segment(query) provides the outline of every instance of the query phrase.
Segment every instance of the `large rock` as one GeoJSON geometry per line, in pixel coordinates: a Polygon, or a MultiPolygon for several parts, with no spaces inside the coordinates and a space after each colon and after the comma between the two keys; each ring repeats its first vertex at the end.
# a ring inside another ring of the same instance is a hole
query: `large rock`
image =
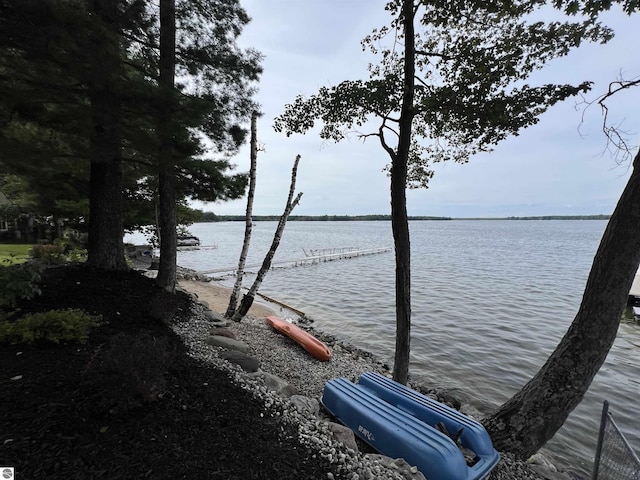
{"type": "Polygon", "coordinates": [[[221,314],[207,309],[204,313],[205,318],[215,327],[226,327],[230,325],[230,322],[221,314]]]}
{"type": "Polygon", "coordinates": [[[249,346],[243,342],[230,338],[222,336],[210,336],[205,339],[205,343],[210,345],[219,347],[224,348],[228,350],[236,350],[245,353],[249,353],[249,346]]]}
{"type": "Polygon", "coordinates": [[[348,448],[350,448],[355,451],[359,451],[355,440],[355,435],[353,431],[349,428],[341,424],[333,422],[329,422],[328,426],[334,437],[338,441],[344,444],[348,448]]]}
{"type": "Polygon", "coordinates": [[[306,396],[300,395],[292,395],[289,400],[296,408],[299,412],[309,417],[314,416],[318,416],[320,408],[318,400],[306,396]]]}
{"type": "Polygon", "coordinates": [[[249,372],[255,372],[259,370],[260,364],[259,360],[251,356],[236,350],[229,350],[221,353],[220,357],[232,363],[239,365],[244,371],[249,372]]]}
{"type": "Polygon", "coordinates": [[[236,340],[238,339],[234,331],[228,328],[224,327],[213,327],[209,332],[210,335],[215,336],[221,336],[229,338],[236,340]]]}
{"type": "Polygon", "coordinates": [[[258,377],[263,379],[266,387],[270,390],[281,396],[286,398],[291,396],[296,393],[295,388],[286,381],[275,375],[263,371],[250,374],[250,376],[254,377],[258,377]]]}

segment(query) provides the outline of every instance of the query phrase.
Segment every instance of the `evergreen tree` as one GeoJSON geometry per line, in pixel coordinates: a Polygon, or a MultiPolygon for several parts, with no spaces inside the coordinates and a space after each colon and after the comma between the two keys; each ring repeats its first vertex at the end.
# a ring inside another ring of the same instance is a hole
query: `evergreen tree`
{"type": "Polygon", "coordinates": [[[17,174],[40,192],[56,192],[57,176],[67,176],[77,188],[71,200],[79,204],[89,194],[91,199],[90,263],[107,268],[121,268],[123,205],[128,205],[128,224],[133,225],[142,223],[130,213],[154,211],[157,197],[158,148],[157,119],[169,101],[175,107],[171,111],[171,171],[176,179],[176,199],[180,203],[189,198],[211,201],[240,197],[248,182],[245,174],[227,175],[232,166],[226,158],[211,160],[212,155],[224,156],[236,150],[247,132],[239,125],[248,118],[253,108],[251,83],[259,75],[259,55],[253,51],[240,51],[235,44],[235,39],[248,18],[236,1],[177,2],[176,10],[178,41],[176,63],[177,87],[168,93],[159,88],[159,26],[157,6],[147,0],[0,0],[0,162],[4,172],[17,174]],[[51,182],[50,189],[41,189],[47,178],[51,182]],[[144,202],[152,202],[153,208],[143,207],[144,202]]]}

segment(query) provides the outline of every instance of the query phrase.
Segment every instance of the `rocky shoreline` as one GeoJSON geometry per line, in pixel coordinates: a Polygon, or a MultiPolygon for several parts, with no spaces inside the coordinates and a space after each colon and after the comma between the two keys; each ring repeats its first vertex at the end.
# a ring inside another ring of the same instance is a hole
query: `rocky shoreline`
{"type": "MultiPolygon", "coordinates": [[[[210,307],[208,301],[195,295],[197,306],[190,321],[174,324],[172,328],[189,348],[190,355],[204,363],[228,372],[233,382],[245,389],[264,404],[270,415],[297,426],[301,443],[307,446],[311,456],[321,456],[337,466],[342,478],[353,480],[366,479],[423,479],[423,475],[405,462],[374,454],[371,449],[359,440],[354,439],[353,432],[333,422],[318,406],[325,382],[336,377],[344,377],[354,382],[361,373],[373,371],[390,376],[389,368],[372,354],[337,340],[332,335],[301,325],[329,345],[332,351],[332,361],[322,362],[315,360],[289,338],[275,332],[260,317],[248,316],[239,323],[227,321],[210,307]]],[[[538,455],[528,463],[517,460],[508,454],[501,453],[501,461],[491,474],[489,479],[579,479],[573,472],[561,472],[550,462],[538,455]]],[[[411,385],[412,388],[459,409],[461,405],[445,391],[428,385],[411,385]]],[[[209,280],[191,277],[195,281],[209,280]]]]}

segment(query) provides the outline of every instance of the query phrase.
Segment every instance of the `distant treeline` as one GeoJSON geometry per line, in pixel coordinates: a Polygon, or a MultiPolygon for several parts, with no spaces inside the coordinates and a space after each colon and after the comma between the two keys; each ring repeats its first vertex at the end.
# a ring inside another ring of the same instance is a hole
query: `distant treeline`
{"type": "MultiPolygon", "coordinates": [[[[460,218],[427,216],[409,216],[409,220],[419,221],[420,220],[529,220],[609,220],[610,215],[577,215],[575,216],[527,216],[523,217],[513,216],[509,217],[475,218],[460,218]]],[[[289,217],[289,221],[391,221],[391,215],[378,215],[322,215],[318,216],[298,215],[293,215],[289,217]]],[[[199,222],[245,221],[245,215],[217,215],[212,212],[200,212],[200,218],[194,221],[199,222]]],[[[252,216],[253,221],[279,221],[280,216],[275,215],[252,216]]]]}
{"type": "MultiPolygon", "coordinates": [[[[354,216],[346,215],[325,215],[317,216],[293,215],[289,217],[289,221],[391,221],[391,215],[358,215],[354,216]]],[[[217,215],[212,212],[202,212],[200,222],[238,221],[245,221],[246,217],[243,215],[217,215]]],[[[451,220],[451,217],[417,216],[410,216],[408,220],[451,220]]],[[[280,216],[276,215],[265,215],[261,216],[252,216],[253,221],[279,221],[280,216]]]]}
{"type": "Polygon", "coordinates": [[[611,215],[585,215],[583,216],[539,216],[517,217],[507,217],[506,220],[609,220],[611,215]]]}

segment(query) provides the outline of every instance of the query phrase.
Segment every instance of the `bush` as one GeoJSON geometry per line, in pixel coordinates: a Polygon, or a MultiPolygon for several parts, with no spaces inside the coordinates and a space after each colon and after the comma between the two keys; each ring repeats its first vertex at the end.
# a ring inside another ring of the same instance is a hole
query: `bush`
{"type": "Polygon", "coordinates": [[[41,293],[39,286],[41,267],[32,263],[26,263],[22,264],[5,266],[0,267],[0,308],[9,310],[14,308],[20,299],[28,300],[41,293]]]}
{"type": "Polygon", "coordinates": [[[64,263],[68,260],[65,255],[65,244],[48,244],[46,245],[34,245],[30,251],[30,254],[32,258],[39,260],[48,265],[56,265],[64,263]]]}
{"type": "Polygon", "coordinates": [[[0,322],[0,342],[23,343],[46,342],[59,343],[63,341],[86,343],[90,329],[98,325],[100,317],[92,316],[81,310],[68,309],[66,310],[57,310],[28,314],[12,322],[8,321],[0,322]]]}
{"type": "Polygon", "coordinates": [[[86,262],[88,257],[88,252],[86,249],[78,248],[72,248],[67,254],[67,260],[71,262],[75,262],[82,263],[86,262]]]}
{"type": "Polygon", "coordinates": [[[104,399],[107,403],[106,407],[112,411],[123,410],[155,401],[162,395],[166,387],[164,375],[167,368],[171,363],[175,355],[175,348],[170,348],[165,338],[156,338],[146,333],[134,335],[121,333],[113,337],[108,346],[99,348],[92,358],[84,372],[89,381],[103,389],[104,399]]]}

